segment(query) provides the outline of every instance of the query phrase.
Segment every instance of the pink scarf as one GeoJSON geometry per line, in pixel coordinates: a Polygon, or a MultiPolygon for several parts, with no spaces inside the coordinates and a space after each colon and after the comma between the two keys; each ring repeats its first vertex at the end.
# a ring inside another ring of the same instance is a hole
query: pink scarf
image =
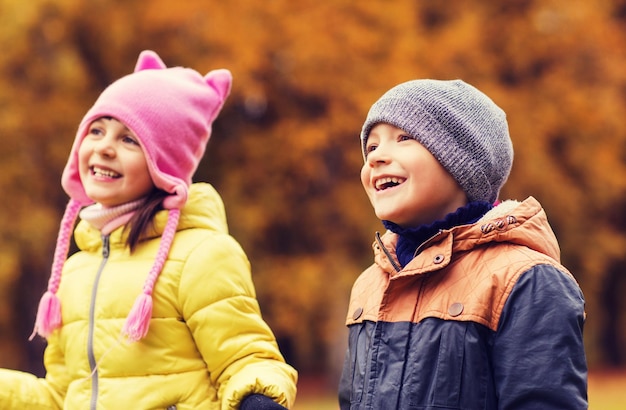
{"type": "Polygon", "coordinates": [[[143,199],[137,200],[113,207],[104,207],[100,204],[94,204],[81,210],[79,214],[80,218],[86,221],[99,230],[100,230],[103,235],[107,235],[117,228],[127,223],[144,201],[143,199]]]}

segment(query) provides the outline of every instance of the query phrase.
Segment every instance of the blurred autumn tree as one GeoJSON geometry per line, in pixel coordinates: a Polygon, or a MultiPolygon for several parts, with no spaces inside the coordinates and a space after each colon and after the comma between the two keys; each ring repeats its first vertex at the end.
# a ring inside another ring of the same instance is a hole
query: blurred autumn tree
{"type": "Polygon", "coordinates": [[[234,72],[234,90],[215,126],[213,137],[196,179],[212,182],[225,198],[231,231],[248,252],[264,316],[276,333],[289,361],[303,372],[323,372],[335,378],[341,364],[346,334],[343,323],[351,283],[371,260],[373,233],[383,227],[374,217],[358,180],[362,161],[357,136],[370,104],[392,85],[414,78],[462,78],[486,92],[507,112],[516,153],[513,172],[502,196],[522,199],[532,194],[543,203],[561,243],[563,260],[581,283],[588,303],[587,346],[591,366],[626,364],[626,261],[626,0],[466,1],[297,1],[282,0],[230,2],[139,0],[32,0],[28,2],[0,0],[0,188],[2,192],[0,236],[0,367],[19,368],[41,374],[42,340],[28,342],[38,298],[45,288],[59,220],[67,198],[58,183],[79,121],[105,85],[131,71],[141,49],[155,49],[168,65],[184,65],[203,71],[224,66],[234,72]]]}

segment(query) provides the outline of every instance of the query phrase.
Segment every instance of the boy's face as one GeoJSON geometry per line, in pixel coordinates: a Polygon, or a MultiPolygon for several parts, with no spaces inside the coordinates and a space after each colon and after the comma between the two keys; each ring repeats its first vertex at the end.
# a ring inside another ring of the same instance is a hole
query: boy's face
{"type": "Polygon", "coordinates": [[[428,150],[402,130],[386,123],[379,123],[372,128],[367,141],[365,163],[361,171],[361,181],[379,219],[393,222],[403,227],[415,227],[433,222],[456,210],[467,203],[466,195],[456,181],[428,150]]]}

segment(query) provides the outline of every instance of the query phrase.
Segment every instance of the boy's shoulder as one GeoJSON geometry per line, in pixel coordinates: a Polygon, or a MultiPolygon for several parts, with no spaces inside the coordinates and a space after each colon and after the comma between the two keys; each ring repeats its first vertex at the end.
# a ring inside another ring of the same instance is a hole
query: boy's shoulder
{"type": "MultiPolygon", "coordinates": [[[[558,245],[542,208],[533,197],[522,202],[508,201],[499,205],[481,220],[471,226],[462,227],[457,231],[448,231],[427,247],[399,273],[388,269],[389,263],[383,264],[378,260],[358,277],[353,288],[348,323],[354,323],[360,320],[420,321],[427,317],[435,317],[447,320],[462,320],[478,322],[495,331],[504,304],[521,276],[536,267],[550,267],[553,272],[574,278],[559,262],[558,245]],[[401,309],[403,295],[420,293],[416,310],[401,309]],[[350,316],[361,309],[362,313],[357,320],[350,316]],[[385,305],[384,312],[379,311],[381,305],[385,305]]],[[[386,234],[382,240],[391,251],[394,247],[394,234],[386,234]]],[[[386,260],[383,251],[377,251],[378,259],[386,260]]]]}
{"type": "Polygon", "coordinates": [[[522,276],[536,268],[542,269],[549,268],[556,274],[572,277],[566,269],[551,257],[521,245],[508,243],[497,243],[490,246],[477,248],[456,259],[441,270],[432,271],[424,275],[405,276],[394,280],[376,264],[371,265],[358,277],[353,287],[346,324],[355,324],[364,320],[393,322],[404,321],[416,323],[430,317],[438,318],[443,320],[470,321],[482,324],[493,331],[497,330],[500,317],[505,304],[514,287],[522,276]]]}

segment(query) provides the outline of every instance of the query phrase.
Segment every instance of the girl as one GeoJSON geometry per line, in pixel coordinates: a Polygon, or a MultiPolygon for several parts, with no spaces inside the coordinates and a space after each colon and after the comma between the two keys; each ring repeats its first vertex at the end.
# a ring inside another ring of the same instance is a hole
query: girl
{"type": "Polygon", "coordinates": [[[12,370],[0,370],[0,408],[5,409],[283,409],[292,405],[295,397],[296,372],[283,359],[271,330],[262,319],[251,278],[249,262],[239,244],[228,234],[223,202],[210,184],[190,183],[210,137],[212,124],[230,91],[232,78],[228,70],[213,70],[205,76],[185,67],[167,68],[154,51],[141,52],[134,72],[111,84],[82,119],[61,182],[70,199],[62,220],[48,289],[41,300],[34,331],[48,340],[44,355],[45,379],[12,370]],[[66,260],[72,227],[78,215],[82,219],[73,233],[80,251],[66,260]]]}

